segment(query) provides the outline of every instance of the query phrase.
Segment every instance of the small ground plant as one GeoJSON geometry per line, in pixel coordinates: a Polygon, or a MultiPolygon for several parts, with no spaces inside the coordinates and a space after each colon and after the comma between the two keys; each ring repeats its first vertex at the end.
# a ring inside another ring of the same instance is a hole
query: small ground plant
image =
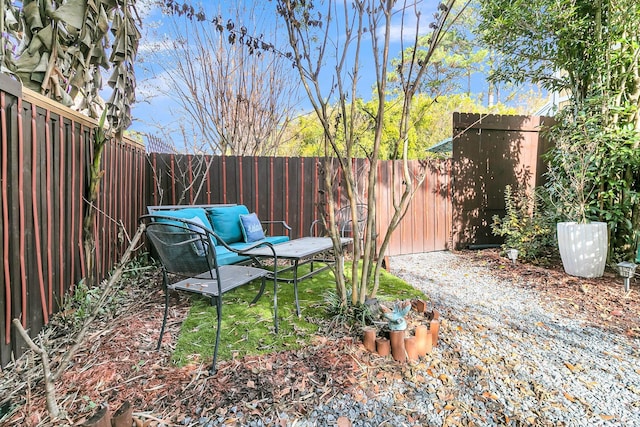
{"type": "Polygon", "coordinates": [[[502,219],[497,215],[493,216],[492,231],[494,235],[505,237],[503,249],[513,248],[519,250],[518,257],[526,261],[539,262],[544,258],[552,254],[556,246],[555,225],[555,220],[545,208],[544,197],[541,189],[537,188],[530,192],[515,192],[510,185],[506,185],[504,194],[506,214],[502,219]]]}

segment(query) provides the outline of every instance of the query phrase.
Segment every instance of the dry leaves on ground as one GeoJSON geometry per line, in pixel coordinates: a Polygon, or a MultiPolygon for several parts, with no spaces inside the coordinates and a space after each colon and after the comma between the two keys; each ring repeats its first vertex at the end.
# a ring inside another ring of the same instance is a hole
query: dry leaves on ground
{"type": "Polygon", "coordinates": [[[472,262],[487,266],[497,276],[524,287],[532,288],[541,293],[542,300],[570,318],[579,318],[595,326],[618,333],[622,333],[631,338],[640,338],[640,299],[637,295],[640,291],[640,279],[632,280],[630,293],[625,293],[623,281],[616,273],[608,269],[601,278],[580,278],[565,274],[558,259],[551,266],[543,267],[519,262],[515,264],[500,255],[499,250],[484,250],[482,251],[466,251],[459,253],[472,262]]]}
{"type": "MultiPolygon", "coordinates": [[[[312,345],[300,350],[219,362],[217,376],[208,376],[207,365],[197,364],[179,368],[170,363],[170,352],[188,308],[184,299],[172,304],[165,341],[158,352],[155,347],[162,316],[163,300],[155,278],[149,278],[145,287],[136,289],[129,297],[119,316],[108,322],[96,323],[93,331],[75,357],[75,362],[56,384],[56,392],[61,408],[66,414],[69,424],[77,423],[92,415],[98,406],[106,402],[113,411],[126,401],[133,405],[136,417],[150,425],[181,423],[186,417],[222,417],[231,421],[240,416],[254,416],[277,421],[281,410],[286,410],[288,414],[306,414],[321,402],[326,403],[339,393],[349,393],[356,399],[367,399],[367,393],[375,393],[410,368],[396,365],[391,358],[381,358],[366,352],[357,337],[349,337],[347,332],[334,329],[315,339],[312,345]]],[[[546,303],[568,316],[582,318],[596,326],[635,338],[639,337],[640,298],[635,297],[638,291],[638,282],[632,284],[632,296],[624,294],[621,279],[611,272],[599,279],[581,279],[568,276],[558,267],[545,268],[519,263],[513,265],[495,250],[477,252],[465,251],[458,254],[467,261],[488,267],[495,275],[519,285],[535,288],[546,303]]],[[[39,361],[26,355],[4,376],[0,388],[12,387],[19,391],[13,394],[12,404],[19,406],[7,425],[36,426],[61,425],[48,420],[42,381],[23,381],[39,375],[39,361]],[[15,388],[20,380],[22,387],[15,388]]],[[[54,365],[64,351],[63,346],[52,357],[54,365]]]]}

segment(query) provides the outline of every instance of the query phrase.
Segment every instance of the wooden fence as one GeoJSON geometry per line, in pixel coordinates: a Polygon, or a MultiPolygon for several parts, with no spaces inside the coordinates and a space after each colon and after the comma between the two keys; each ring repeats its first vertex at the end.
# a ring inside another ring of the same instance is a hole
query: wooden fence
{"type": "MultiPolygon", "coordinates": [[[[329,193],[325,190],[321,158],[306,158],[210,156],[197,156],[151,153],[149,157],[150,166],[146,180],[149,205],[170,204],[197,204],[232,203],[245,204],[261,218],[284,220],[293,227],[292,238],[309,236],[311,224],[322,214],[323,194],[333,194],[338,201],[345,203],[343,190],[339,185],[329,193]]],[[[414,175],[426,174],[425,181],[392,239],[386,255],[396,255],[449,249],[451,224],[451,164],[449,160],[427,161],[411,161],[410,167],[414,175]]],[[[378,163],[378,174],[376,206],[378,225],[377,233],[381,242],[393,214],[393,196],[401,191],[401,180],[396,179],[395,189],[391,187],[393,171],[400,172],[402,165],[400,161],[386,161],[378,163]]],[[[366,159],[352,159],[352,166],[361,180],[361,200],[366,201],[364,178],[370,166],[366,159]]],[[[276,233],[282,230],[269,230],[276,233]]]]}
{"type": "MultiPolygon", "coordinates": [[[[63,299],[86,274],[86,263],[82,240],[82,218],[89,207],[85,201],[93,147],[93,133],[98,123],[23,88],[7,76],[0,76],[0,134],[2,139],[0,205],[2,218],[0,251],[3,261],[0,267],[0,313],[0,362],[3,367],[9,362],[12,350],[17,357],[23,350],[23,342],[11,326],[11,319],[19,318],[33,337],[59,308],[63,299]]],[[[128,244],[126,237],[137,229],[137,218],[144,210],[144,196],[140,190],[144,185],[145,154],[144,147],[131,141],[110,142],[103,153],[103,175],[94,232],[96,243],[94,273],[97,278],[105,278],[128,244]]]]}

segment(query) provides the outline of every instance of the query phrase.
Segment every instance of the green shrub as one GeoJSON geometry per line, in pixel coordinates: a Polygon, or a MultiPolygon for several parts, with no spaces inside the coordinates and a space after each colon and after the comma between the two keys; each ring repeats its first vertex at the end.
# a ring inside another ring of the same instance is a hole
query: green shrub
{"type": "Polygon", "coordinates": [[[535,189],[530,192],[516,192],[508,185],[504,191],[506,215],[502,219],[497,215],[493,216],[492,231],[494,235],[505,237],[505,241],[502,246],[503,250],[513,248],[519,251],[519,259],[536,262],[552,253],[556,247],[555,220],[545,207],[544,197],[541,189],[535,189]]]}

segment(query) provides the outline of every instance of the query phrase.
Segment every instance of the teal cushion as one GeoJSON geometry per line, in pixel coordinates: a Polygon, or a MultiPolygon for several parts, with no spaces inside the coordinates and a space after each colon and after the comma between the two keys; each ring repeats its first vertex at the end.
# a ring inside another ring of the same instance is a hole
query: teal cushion
{"type": "Polygon", "coordinates": [[[276,245],[274,244],[283,243],[289,241],[289,236],[285,236],[284,235],[280,236],[267,236],[265,239],[265,241],[270,242],[270,243],[276,245]]]}
{"type": "MultiPolygon", "coordinates": [[[[194,218],[198,218],[199,222],[197,223],[202,223],[205,227],[211,230],[213,229],[205,210],[202,208],[182,208],[184,209],[166,210],[160,210],[154,211],[154,214],[164,216],[180,219],[191,220],[194,218]]],[[[215,238],[212,236],[210,236],[214,244],[216,244],[215,238]]],[[[161,221],[170,222],[167,220],[159,220],[161,221]]]]}
{"type": "MultiPolygon", "coordinates": [[[[235,264],[249,259],[249,257],[240,255],[235,252],[229,250],[222,246],[216,246],[217,254],[217,258],[219,265],[224,265],[235,264]]],[[[232,248],[239,250],[243,249],[249,245],[243,242],[237,242],[229,245],[232,248]]]]}
{"type": "Polygon", "coordinates": [[[242,241],[240,242],[233,243],[229,245],[230,247],[236,250],[243,250],[252,246],[253,246],[253,244],[249,244],[242,241]]]}
{"type": "MultiPolygon", "coordinates": [[[[234,243],[229,245],[231,247],[237,250],[243,250],[247,248],[256,246],[259,243],[264,242],[268,242],[274,245],[281,243],[286,242],[290,240],[288,236],[266,236],[265,238],[258,241],[249,243],[241,242],[234,243]]],[[[215,247],[218,248],[218,246],[215,247]]]]}
{"type": "Polygon", "coordinates": [[[250,214],[247,207],[243,205],[238,205],[234,206],[230,206],[212,207],[207,209],[207,214],[215,232],[219,237],[227,243],[233,243],[243,241],[243,237],[240,220],[240,215],[250,214]]]}
{"type": "Polygon", "coordinates": [[[234,252],[228,251],[228,252],[216,255],[219,266],[235,264],[249,259],[249,257],[240,256],[234,252]]]}
{"type": "Polygon", "coordinates": [[[253,242],[261,240],[265,238],[264,229],[263,231],[262,225],[259,219],[255,213],[251,213],[246,215],[240,215],[241,228],[243,235],[244,241],[248,243],[253,242]]]}

